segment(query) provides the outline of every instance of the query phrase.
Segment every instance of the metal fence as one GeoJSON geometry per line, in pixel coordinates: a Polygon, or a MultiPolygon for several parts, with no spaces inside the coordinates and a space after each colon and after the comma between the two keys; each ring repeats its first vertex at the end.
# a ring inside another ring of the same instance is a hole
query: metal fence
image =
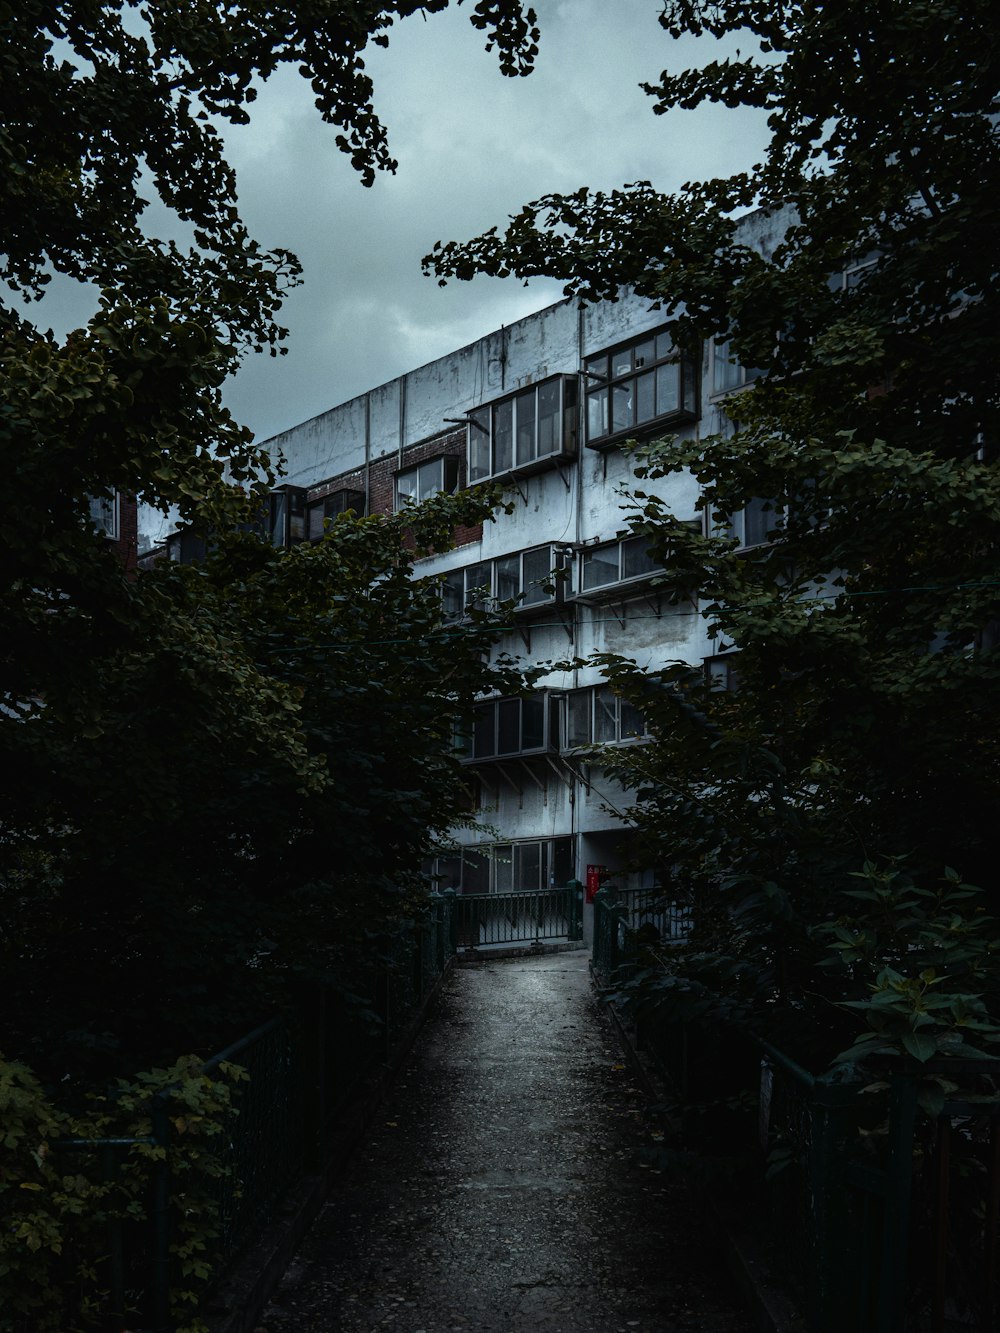
{"type": "MultiPolygon", "coordinates": [[[[631,1038],[652,1057],[684,1102],[696,1103],[703,1133],[706,1108],[758,1093],[759,1194],[749,1205],[789,1286],[799,1289],[813,1333],[994,1333],[1000,1325],[1000,1106],[988,1099],[948,1100],[937,1117],[919,1111],[920,1082],[936,1077],[989,1091],[996,1077],[996,1061],[948,1059],[939,1066],[888,1067],[875,1087],[842,1081],[844,1073],[815,1077],[781,1051],[762,1042],[753,1043],[688,1023],[628,1019],[631,1038]]],[[[595,899],[594,967],[601,981],[619,983],[639,965],[646,939],[628,896],[603,888],[595,899]]],[[[713,1136],[732,1145],[732,1126],[713,1136]]]]}
{"type": "Polygon", "coordinates": [[[887,1073],[880,1093],[809,1074],[770,1046],[762,1067],[761,1129],[772,1167],[764,1194],[768,1224],[792,1281],[800,1280],[815,1333],[838,1333],[846,1327],[861,1333],[944,1333],[957,1328],[972,1333],[994,1333],[1000,1322],[1000,1108],[994,1103],[954,1099],[935,1118],[917,1112],[921,1081],[934,1075],[971,1082],[992,1072],[987,1061],[951,1060],[937,1067],[887,1073]]]}
{"type": "MultiPolygon", "coordinates": [[[[233,1108],[220,1133],[222,1174],[199,1183],[213,1197],[218,1238],[214,1253],[204,1256],[218,1276],[272,1218],[287,1188],[320,1162],[343,1107],[386,1063],[454,955],[453,895],[433,895],[425,914],[374,941],[371,959],[357,970],[357,990],[348,995],[314,987],[295,1016],[274,1018],[206,1062],[203,1072],[218,1075],[223,1064],[239,1065],[250,1076],[233,1088],[233,1108]]],[[[93,1228],[81,1230],[75,1253],[66,1255],[64,1274],[81,1259],[92,1273],[91,1292],[66,1288],[67,1313],[79,1327],[114,1333],[140,1329],[171,1333],[170,1290],[176,1278],[171,1232],[181,1188],[171,1176],[171,1119],[184,1109],[173,1104],[169,1088],[151,1099],[152,1133],[148,1136],[66,1141],[53,1145],[67,1169],[110,1184],[111,1191],[93,1228]],[[164,1150],[161,1160],[150,1162],[145,1207],[137,1217],[125,1197],[115,1200],[113,1184],[124,1156],[140,1144],[164,1150]],[[94,1312],[81,1318],[89,1303],[94,1312]]],[[[0,1311],[0,1326],[16,1333],[34,1333],[30,1318],[6,1324],[0,1311]]]]}
{"type": "Polygon", "coordinates": [[[583,937],[582,914],[582,885],[572,880],[567,886],[548,890],[456,896],[451,900],[454,913],[453,937],[456,948],[476,948],[483,946],[563,940],[567,942],[581,941],[583,937]]]}

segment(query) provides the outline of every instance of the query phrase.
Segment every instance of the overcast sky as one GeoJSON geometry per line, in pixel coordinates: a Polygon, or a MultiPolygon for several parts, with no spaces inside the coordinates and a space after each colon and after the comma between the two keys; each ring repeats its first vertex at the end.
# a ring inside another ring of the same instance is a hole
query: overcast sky
{"type": "MultiPolygon", "coordinates": [[[[655,117],[639,82],[719,56],[714,40],[673,42],[658,25],[659,0],[534,0],[542,33],[536,71],[525,79],[506,79],[469,20],[471,3],[428,18],[409,18],[391,31],[389,49],[372,48],[367,64],[375,84],[375,107],[387,128],[398,171],[365,189],[334,142],[337,130],[321,121],[306,83],[292,68],[278,72],[261,91],[250,126],[226,129],[227,148],[238,177],[241,209],[252,234],[265,246],[282,246],[296,252],[304,266],[304,285],[290,295],[280,318],[290,329],[286,357],[252,356],[225,391],[234,414],[263,439],[562,297],[559,283],[485,279],[441,287],[421,273],[420,260],[436,240],[464,239],[504,220],[523,203],[546,192],[615,186],[642,178],[669,192],[688,180],[729,174],[758,160],[765,140],[763,116],[714,108],[655,117]]],[[[35,317],[61,332],[87,319],[91,300],[79,292],[59,309],[58,298],[32,310],[35,317]]]]}
{"type": "Polygon", "coordinates": [[[228,134],[229,152],[239,175],[241,207],[259,241],[292,249],[304,263],[304,285],[288,298],[282,318],[291,330],[286,357],[253,356],[231,385],[226,398],[234,413],[263,439],[562,297],[557,282],[483,279],[441,287],[421,273],[420,260],[436,240],[464,239],[504,220],[525,201],[547,192],[589,186],[608,188],[642,178],[670,191],[684,182],[743,169],[759,156],[765,139],[763,117],[714,109],[656,117],[638,83],[718,55],[717,43],[673,42],[658,25],[659,0],[535,0],[542,34],[536,72],[524,79],[505,79],[468,17],[471,4],[394,28],[388,49],[373,48],[367,65],[375,83],[375,105],[388,130],[398,170],[365,190],[334,142],[335,130],[321,123],[306,82],[290,69],[272,79],[257,104],[252,125],[228,134]]]}

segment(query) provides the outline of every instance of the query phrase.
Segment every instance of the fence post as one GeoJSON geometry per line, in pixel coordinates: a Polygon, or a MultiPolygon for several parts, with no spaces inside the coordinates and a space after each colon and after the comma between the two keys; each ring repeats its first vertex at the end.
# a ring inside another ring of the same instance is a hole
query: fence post
{"type": "Polygon", "coordinates": [[[441,895],[444,903],[445,925],[445,936],[449,956],[454,956],[457,951],[457,933],[456,894],[454,889],[448,888],[441,895]]]}
{"type": "Polygon", "coordinates": [[[170,1127],[168,1108],[169,1092],[163,1092],[154,1097],[151,1109],[151,1121],[152,1137],[157,1148],[163,1149],[163,1156],[155,1162],[153,1177],[152,1219],[153,1251],[152,1295],[153,1301],[153,1326],[156,1333],[171,1333],[170,1308],[170,1184],[169,1161],[170,1127]]]}
{"type": "Polygon", "coordinates": [[[583,916],[582,911],[583,885],[578,879],[570,879],[566,886],[569,893],[568,926],[568,940],[573,941],[581,941],[583,937],[583,916]]]}
{"type": "Polygon", "coordinates": [[[889,1152],[887,1166],[887,1190],[884,1220],[882,1271],[880,1275],[878,1309],[878,1333],[895,1333],[903,1327],[903,1318],[910,1221],[910,1199],[912,1188],[912,1160],[918,1090],[918,1075],[898,1074],[892,1079],[889,1097],[889,1152]]]}

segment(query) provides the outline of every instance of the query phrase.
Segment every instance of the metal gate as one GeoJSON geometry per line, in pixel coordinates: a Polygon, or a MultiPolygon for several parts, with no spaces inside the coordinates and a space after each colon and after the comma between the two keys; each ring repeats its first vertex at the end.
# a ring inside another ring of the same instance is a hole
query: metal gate
{"type": "Polygon", "coordinates": [[[456,895],[452,901],[453,938],[456,948],[476,948],[482,946],[524,943],[531,944],[547,941],[582,942],[582,886],[575,882],[563,887],[537,891],[475,895],[456,895]]]}

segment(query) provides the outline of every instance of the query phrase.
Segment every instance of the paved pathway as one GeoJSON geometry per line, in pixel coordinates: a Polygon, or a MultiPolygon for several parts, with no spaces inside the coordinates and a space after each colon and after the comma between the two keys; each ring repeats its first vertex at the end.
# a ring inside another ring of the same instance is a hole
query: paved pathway
{"type": "Polygon", "coordinates": [[[453,1333],[628,1333],[750,1333],[751,1328],[685,1190],[640,1166],[636,1155],[652,1140],[640,1098],[591,995],[584,951],[495,962],[454,971],[440,1005],[378,1118],[373,1135],[324,1209],[263,1318],[260,1333],[453,1333]]]}

